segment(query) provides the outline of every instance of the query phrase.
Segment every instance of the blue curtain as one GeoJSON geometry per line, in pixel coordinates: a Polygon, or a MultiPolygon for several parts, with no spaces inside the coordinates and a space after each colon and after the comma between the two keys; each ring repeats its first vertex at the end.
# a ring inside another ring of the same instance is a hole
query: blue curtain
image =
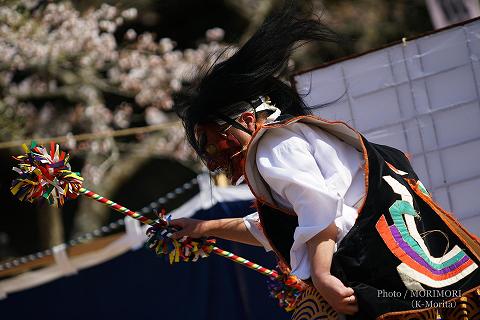
{"type": "MultiPolygon", "coordinates": [[[[0,314],[2,319],[47,319],[51,320],[102,319],[130,320],[151,319],[239,320],[252,319],[288,319],[290,315],[277,306],[276,300],[270,298],[267,290],[266,277],[221,257],[214,255],[195,263],[182,263],[171,265],[164,259],[156,256],[147,249],[143,248],[139,250],[129,252],[106,263],[80,271],[77,275],[62,278],[44,285],[10,295],[5,299],[0,301],[0,314]]],[[[252,212],[251,201],[220,203],[209,209],[197,212],[193,217],[201,219],[242,216],[252,212]]],[[[226,241],[219,241],[218,246],[265,266],[271,268],[275,265],[274,258],[262,248],[238,244],[226,241]]]]}

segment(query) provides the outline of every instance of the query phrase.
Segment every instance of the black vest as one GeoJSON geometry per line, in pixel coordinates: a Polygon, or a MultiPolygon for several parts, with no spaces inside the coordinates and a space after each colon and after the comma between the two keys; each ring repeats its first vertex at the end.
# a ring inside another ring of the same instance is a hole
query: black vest
{"type": "Polygon", "coordinates": [[[389,312],[429,307],[429,303],[448,300],[480,287],[480,275],[477,268],[480,263],[480,244],[477,237],[465,230],[455,219],[436,204],[422,185],[404,154],[395,148],[368,142],[364,137],[344,123],[331,122],[310,116],[304,116],[274,122],[264,126],[255,133],[247,153],[246,175],[249,185],[257,200],[258,210],[264,231],[279,259],[289,265],[293,236],[298,220],[295,214],[276,207],[270,197],[268,188],[256,169],[255,156],[257,143],[263,133],[276,127],[289,125],[298,121],[322,128],[347,143],[351,144],[364,154],[367,195],[354,225],[338,245],[333,257],[331,273],[355,290],[360,310],[355,316],[348,316],[347,319],[374,319],[389,312]]]}

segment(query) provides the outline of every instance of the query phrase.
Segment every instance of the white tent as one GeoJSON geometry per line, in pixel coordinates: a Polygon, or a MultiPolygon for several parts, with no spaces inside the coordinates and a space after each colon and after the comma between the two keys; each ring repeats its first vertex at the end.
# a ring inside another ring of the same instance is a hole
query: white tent
{"type": "Polygon", "coordinates": [[[335,101],[326,107],[317,109],[317,114],[325,118],[346,121],[361,132],[371,141],[396,147],[412,156],[412,164],[422,181],[440,204],[447,210],[452,211],[473,233],[480,234],[480,155],[480,20],[476,19],[431,34],[327,65],[296,75],[294,81],[298,92],[305,95],[304,99],[311,107],[335,101]]]}

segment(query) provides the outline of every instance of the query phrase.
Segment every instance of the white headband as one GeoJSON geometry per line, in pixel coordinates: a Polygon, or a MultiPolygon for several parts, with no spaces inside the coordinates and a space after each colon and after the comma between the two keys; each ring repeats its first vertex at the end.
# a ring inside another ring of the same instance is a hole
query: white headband
{"type": "MultiPolygon", "coordinates": [[[[239,113],[238,114],[230,115],[228,117],[234,120],[235,120],[245,112],[250,111],[254,111],[255,113],[267,110],[272,111],[274,112],[265,119],[267,123],[275,120],[281,114],[281,110],[273,105],[271,103],[269,97],[265,96],[260,96],[259,98],[262,102],[260,105],[254,108],[250,107],[239,113]]],[[[218,118],[215,122],[220,125],[222,125],[226,123],[226,122],[218,118]]],[[[248,102],[241,102],[239,103],[244,103],[246,104],[248,102]]]]}
{"type": "Polygon", "coordinates": [[[255,108],[255,112],[258,112],[266,110],[273,111],[273,113],[266,118],[266,122],[270,122],[275,120],[281,114],[281,110],[273,105],[270,104],[270,101],[268,97],[265,97],[261,96],[260,99],[262,100],[262,104],[255,108]]]}

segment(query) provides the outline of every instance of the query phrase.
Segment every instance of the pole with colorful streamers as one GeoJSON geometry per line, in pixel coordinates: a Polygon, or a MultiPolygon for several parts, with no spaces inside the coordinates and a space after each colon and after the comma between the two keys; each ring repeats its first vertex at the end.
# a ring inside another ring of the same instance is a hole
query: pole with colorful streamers
{"type": "MultiPolygon", "coordinates": [[[[145,224],[153,226],[158,224],[163,225],[165,224],[157,222],[129,209],[118,204],[87,189],[82,187],[79,191],[82,194],[92,199],[108,206],[121,213],[125,215],[133,218],[145,224]]],[[[269,269],[257,264],[250,261],[244,258],[234,254],[226,250],[219,248],[213,245],[211,251],[218,255],[245,266],[260,273],[274,278],[278,278],[278,273],[274,270],[269,269]]],[[[166,235],[170,238],[171,233],[166,235]]]]}
{"type": "Polygon", "coordinates": [[[296,277],[286,274],[280,274],[274,270],[268,269],[223,249],[216,247],[214,239],[198,239],[186,238],[179,240],[171,238],[172,233],[176,231],[162,215],[159,220],[153,220],[108,199],[94,192],[82,187],[83,179],[79,173],[71,171],[71,167],[68,161],[70,156],[59,149],[58,144],[51,143],[49,152],[44,146],[39,146],[33,141],[28,148],[24,143],[23,148],[26,154],[12,158],[19,162],[17,167],[12,168],[20,175],[12,183],[11,192],[22,201],[47,201],[50,205],[59,206],[63,205],[66,199],[75,199],[80,194],[84,195],[138,221],[151,226],[147,232],[148,240],[146,244],[159,255],[169,256],[170,263],[184,261],[195,261],[199,258],[207,257],[211,252],[247,267],[269,277],[281,281],[273,286],[272,295],[280,300],[280,305],[288,310],[292,310],[297,298],[305,287],[296,277]]]}
{"type": "MultiPolygon", "coordinates": [[[[79,191],[82,194],[103,204],[104,204],[125,215],[133,218],[145,224],[149,225],[154,226],[158,224],[163,225],[163,224],[148,218],[140,214],[118,204],[87,189],[82,187],[79,191]]],[[[269,269],[257,264],[250,261],[233,253],[215,246],[213,246],[211,251],[218,255],[245,266],[260,273],[273,278],[278,278],[278,273],[274,270],[269,269]]],[[[170,238],[170,234],[167,234],[169,238],[170,238]]]]}

